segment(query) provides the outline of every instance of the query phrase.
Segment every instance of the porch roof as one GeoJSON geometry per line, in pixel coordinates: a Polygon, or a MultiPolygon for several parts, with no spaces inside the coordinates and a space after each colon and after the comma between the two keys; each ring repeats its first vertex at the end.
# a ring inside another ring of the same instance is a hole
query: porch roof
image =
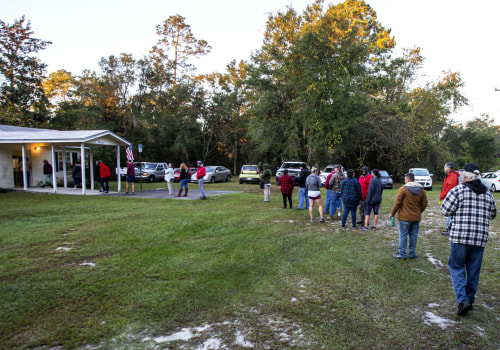
{"type": "Polygon", "coordinates": [[[130,142],[114,133],[108,130],[86,130],[64,131],[45,129],[40,129],[20,127],[4,125],[0,125],[0,143],[7,144],[34,143],[52,143],[65,146],[78,145],[84,143],[105,146],[129,146],[130,142]]]}

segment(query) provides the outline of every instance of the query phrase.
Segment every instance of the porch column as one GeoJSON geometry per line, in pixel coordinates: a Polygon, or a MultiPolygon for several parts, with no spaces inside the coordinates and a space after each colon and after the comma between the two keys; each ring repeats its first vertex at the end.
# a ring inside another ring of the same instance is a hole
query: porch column
{"type": "Polygon", "coordinates": [[[51,146],[51,152],[52,170],[52,178],[53,192],[56,193],[57,193],[57,186],[56,175],[56,171],[55,164],[56,166],[55,157],[54,143],[52,143],[51,146]]]}
{"type": "Polygon", "coordinates": [[[64,189],[67,189],[67,178],[66,169],[67,171],[66,164],[66,151],[64,147],[62,149],[63,167],[63,185],[64,189]]]}
{"type": "Polygon", "coordinates": [[[86,181],[85,162],[85,152],[84,143],[82,143],[81,146],[81,157],[80,161],[81,169],[82,191],[82,195],[85,195],[86,193],[86,181]]]}
{"type": "Polygon", "coordinates": [[[94,163],[93,158],[93,149],[94,148],[90,147],[89,154],[89,162],[90,180],[90,189],[93,190],[94,190],[94,172],[93,167],[94,163]]]}
{"type": "Polygon", "coordinates": [[[26,147],[24,143],[22,145],[22,162],[23,180],[23,189],[26,191],[28,188],[27,165],[26,167],[26,147]]]}
{"type": "Polygon", "coordinates": [[[118,144],[117,149],[117,188],[117,192],[120,192],[121,186],[120,166],[120,147],[118,144]]]}

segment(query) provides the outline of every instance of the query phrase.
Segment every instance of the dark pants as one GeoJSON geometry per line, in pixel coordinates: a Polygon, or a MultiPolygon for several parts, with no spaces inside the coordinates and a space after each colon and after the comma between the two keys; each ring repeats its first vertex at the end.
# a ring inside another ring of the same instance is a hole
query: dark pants
{"type": "Polygon", "coordinates": [[[292,194],[286,194],[282,193],[284,207],[285,209],[287,207],[286,202],[288,197],[289,207],[292,208],[292,194]]]}
{"type": "Polygon", "coordinates": [[[109,192],[109,177],[105,177],[107,178],[101,178],[100,181],[100,185],[102,189],[102,191],[107,192],[105,193],[109,192]]]}

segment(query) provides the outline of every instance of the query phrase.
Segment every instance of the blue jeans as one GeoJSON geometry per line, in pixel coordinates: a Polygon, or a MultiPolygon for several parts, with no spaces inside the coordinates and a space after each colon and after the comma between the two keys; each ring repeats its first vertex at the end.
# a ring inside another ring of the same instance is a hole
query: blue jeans
{"type": "Polygon", "coordinates": [[[206,195],[204,191],[204,178],[200,178],[198,181],[199,185],[200,197],[206,197],[206,195]]]}
{"type": "Polygon", "coordinates": [[[343,228],[345,226],[347,217],[349,212],[351,212],[351,216],[352,224],[353,227],[356,227],[356,214],[357,206],[351,207],[344,204],[344,211],[342,216],[342,220],[341,223],[343,228]]]}
{"type": "Polygon", "coordinates": [[[330,203],[331,198],[331,194],[332,194],[331,190],[327,189],[326,192],[326,200],[324,210],[325,213],[329,213],[329,210],[331,202],[330,203]]]}
{"type": "Polygon", "coordinates": [[[51,184],[53,184],[52,178],[52,174],[44,174],[43,177],[43,181],[42,185],[45,186],[46,184],[47,179],[49,179],[51,184]]]}
{"type": "Polygon", "coordinates": [[[308,190],[306,186],[305,188],[300,187],[299,190],[299,209],[304,209],[304,203],[306,209],[309,209],[309,207],[308,190]]]}
{"type": "Polygon", "coordinates": [[[330,199],[330,216],[332,216],[334,215],[336,210],[342,211],[342,193],[340,192],[332,192],[330,199]]]}
{"type": "Polygon", "coordinates": [[[180,180],[180,188],[178,189],[182,189],[184,187],[186,189],[188,189],[188,185],[189,179],[182,179],[184,180],[180,180]]]}
{"type": "Polygon", "coordinates": [[[448,229],[450,228],[451,216],[449,216],[447,217],[446,228],[448,229]]]}
{"type": "Polygon", "coordinates": [[[405,221],[399,220],[399,246],[398,251],[401,256],[406,257],[406,248],[408,244],[408,235],[409,237],[409,257],[416,257],[417,255],[416,251],[417,241],[419,231],[419,227],[420,221],[405,221]]]}
{"type": "Polygon", "coordinates": [[[473,246],[450,242],[450,255],[448,265],[451,274],[453,286],[457,302],[460,303],[465,299],[469,300],[472,305],[477,291],[484,250],[484,247],[473,246]]]}

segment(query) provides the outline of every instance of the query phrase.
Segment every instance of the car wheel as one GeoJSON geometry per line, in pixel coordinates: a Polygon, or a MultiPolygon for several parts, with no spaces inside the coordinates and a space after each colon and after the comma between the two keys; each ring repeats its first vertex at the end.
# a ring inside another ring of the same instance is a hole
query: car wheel
{"type": "Polygon", "coordinates": [[[227,182],[230,182],[231,181],[231,177],[229,174],[226,179],[227,182]]]}
{"type": "Polygon", "coordinates": [[[496,187],[493,183],[491,187],[491,192],[496,192],[496,187]]]}
{"type": "Polygon", "coordinates": [[[149,176],[148,180],[151,184],[152,183],[155,181],[155,177],[156,176],[153,175],[149,176]]]}
{"type": "Polygon", "coordinates": [[[242,184],[243,183],[240,179],[239,182],[239,184],[242,184]]]}
{"type": "Polygon", "coordinates": [[[215,177],[214,176],[210,179],[210,183],[214,184],[215,182],[215,177]]]}

